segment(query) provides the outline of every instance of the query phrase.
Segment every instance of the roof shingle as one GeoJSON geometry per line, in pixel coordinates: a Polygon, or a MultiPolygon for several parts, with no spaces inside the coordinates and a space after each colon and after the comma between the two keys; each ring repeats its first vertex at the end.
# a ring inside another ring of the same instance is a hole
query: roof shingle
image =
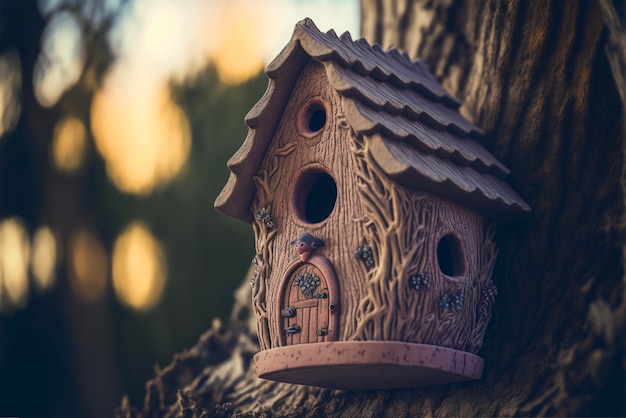
{"type": "Polygon", "coordinates": [[[480,129],[469,122],[458,112],[460,102],[444,90],[421,61],[411,61],[409,57],[395,49],[384,51],[377,44],[371,45],[362,38],[354,42],[347,33],[338,38],[333,31],[321,33],[309,18],[297,23],[289,43],[265,70],[270,80],[266,93],[245,117],[250,130],[243,145],[227,163],[232,175],[215,203],[216,208],[225,214],[249,222],[253,221],[250,208],[255,191],[253,180],[270,143],[298,75],[309,60],[313,59],[324,64],[330,85],[342,96],[346,119],[355,133],[364,137],[375,160],[390,178],[405,186],[424,191],[452,200],[499,220],[514,220],[526,215],[531,209],[504,180],[510,171],[477,142],[485,135],[480,129]]]}

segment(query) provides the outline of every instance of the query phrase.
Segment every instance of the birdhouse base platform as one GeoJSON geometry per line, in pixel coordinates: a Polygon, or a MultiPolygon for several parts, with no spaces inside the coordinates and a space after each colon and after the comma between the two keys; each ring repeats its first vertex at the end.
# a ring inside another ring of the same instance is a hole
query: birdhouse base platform
{"type": "Polygon", "coordinates": [[[369,390],[413,388],[478,379],[482,376],[484,360],[473,354],[448,348],[422,344],[384,341],[336,341],[293,345],[265,350],[258,353],[254,356],[258,377],[282,382],[337,389],[352,390],[369,390]]]}

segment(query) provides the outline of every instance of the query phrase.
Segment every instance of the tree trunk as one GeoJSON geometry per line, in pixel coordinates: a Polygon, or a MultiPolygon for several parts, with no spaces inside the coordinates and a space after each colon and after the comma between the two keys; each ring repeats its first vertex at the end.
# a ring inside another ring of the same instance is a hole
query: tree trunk
{"type": "MultiPolygon", "coordinates": [[[[386,416],[563,415],[626,415],[626,306],[624,272],[624,178],[624,122],[626,34],[612,3],[543,1],[407,1],[362,0],[362,33],[370,41],[400,48],[425,62],[447,90],[464,101],[463,113],[489,134],[485,146],[512,171],[511,183],[533,208],[532,216],[522,223],[500,226],[496,238],[500,251],[493,278],[499,293],[481,353],[487,365],[481,381],[415,390],[367,392],[338,392],[256,380],[250,356],[257,350],[249,330],[234,321],[228,328],[216,324],[190,352],[183,354],[149,383],[143,414],[199,416],[203,412],[225,416],[242,411],[254,417],[268,412],[280,415],[386,416]]],[[[126,403],[117,412],[125,416],[137,412],[126,403]]]]}

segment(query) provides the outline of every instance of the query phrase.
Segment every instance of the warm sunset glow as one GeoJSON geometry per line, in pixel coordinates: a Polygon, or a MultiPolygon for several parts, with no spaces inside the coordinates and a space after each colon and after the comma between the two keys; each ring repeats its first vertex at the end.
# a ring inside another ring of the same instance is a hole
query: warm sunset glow
{"type": "Polygon", "coordinates": [[[151,85],[119,83],[114,80],[96,93],[91,110],[92,128],[97,148],[105,160],[108,176],[119,189],[128,193],[145,194],[150,192],[158,185],[168,182],[180,171],[187,159],[190,149],[191,141],[189,124],[185,114],[172,100],[166,87],[156,88],[151,85]]]}
{"type": "Polygon", "coordinates": [[[143,43],[146,49],[144,52],[151,54],[160,54],[164,50],[175,48],[180,29],[184,30],[183,23],[181,20],[181,13],[178,12],[176,3],[171,2],[157,2],[155,7],[153,7],[151,16],[146,22],[145,28],[143,32],[143,43]]]}
{"type": "Polygon", "coordinates": [[[163,252],[159,244],[144,224],[137,221],[126,228],[122,234],[116,240],[113,252],[113,284],[115,292],[122,303],[136,310],[146,310],[153,306],[160,298],[166,281],[166,266],[163,252]]]}
{"type": "Polygon", "coordinates": [[[218,28],[215,32],[217,46],[209,58],[214,62],[221,80],[226,83],[233,84],[242,82],[259,73],[264,68],[264,47],[266,36],[262,32],[264,28],[260,16],[264,15],[263,5],[257,2],[238,0],[228,2],[223,10],[223,18],[215,22],[218,28]]]}
{"type": "Polygon", "coordinates": [[[358,0],[341,1],[331,0],[315,0],[304,2],[291,2],[280,0],[212,0],[189,0],[177,3],[167,0],[134,0],[118,22],[114,30],[114,46],[119,63],[135,69],[127,77],[157,78],[163,81],[169,79],[182,80],[195,74],[211,62],[216,66],[220,79],[226,83],[240,83],[260,72],[265,64],[274,57],[288,41],[294,24],[305,16],[317,17],[322,27],[328,22],[346,22],[337,29],[346,24],[354,31],[354,22],[358,22],[358,0]]]}
{"type": "Polygon", "coordinates": [[[55,127],[52,145],[52,160],[55,166],[60,170],[66,172],[72,172],[79,168],[83,162],[87,144],[85,127],[79,119],[75,118],[65,118],[57,123],[55,127]]]}
{"type": "Polygon", "coordinates": [[[28,267],[30,247],[27,233],[25,228],[21,221],[16,218],[12,218],[0,222],[0,287],[3,287],[3,295],[4,301],[0,298],[0,308],[3,308],[3,302],[7,301],[9,306],[20,308],[26,304],[29,288],[28,273],[28,267]]]}
{"type": "Polygon", "coordinates": [[[85,229],[81,229],[73,234],[70,239],[69,248],[69,270],[70,286],[74,295],[83,302],[89,303],[97,301],[104,296],[108,274],[108,259],[107,254],[102,244],[94,234],[85,229]]]}
{"type": "Polygon", "coordinates": [[[54,285],[55,279],[55,271],[57,252],[57,247],[55,238],[50,228],[43,226],[38,229],[33,238],[31,263],[34,280],[36,288],[40,291],[44,291],[49,289],[54,285]]]}
{"type": "MultiPolygon", "coordinates": [[[[91,109],[91,126],[97,148],[105,161],[108,176],[119,189],[128,193],[144,195],[165,184],[178,174],[185,165],[191,146],[190,127],[186,116],[171,98],[170,83],[184,81],[192,77],[212,62],[217,69],[221,81],[230,84],[243,82],[261,71],[268,58],[268,51],[273,51],[271,58],[288,42],[294,23],[306,16],[320,16],[321,27],[330,20],[347,22],[351,25],[358,20],[358,4],[356,0],[345,1],[317,0],[302,2],[239,0],[189,0],[182,2],[167,0],[133,0],[123,9],[111,32],[111,47],[116,58],[107,75],[103,86],[94,96],[91,109]]],[[[68,29],[64,34],[71,41],[68,29]]]]}

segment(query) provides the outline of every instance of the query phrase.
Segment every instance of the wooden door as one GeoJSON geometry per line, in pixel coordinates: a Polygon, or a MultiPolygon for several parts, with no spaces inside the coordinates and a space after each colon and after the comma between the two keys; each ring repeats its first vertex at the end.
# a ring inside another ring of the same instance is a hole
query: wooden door
{"type": "Polygon", "coordinates": [[[334,340],[337,332],[338,306],[334,299],[339,295],[332,291],[336,288],[336,279],[333,269],[326,268],[325,264],[329,264],[326,259],[319,257],[305,262],[300,262],[290,268],[285,277],[280,313],[283,336],[282,340],[285,345],[330,341],[334,340]],[[327,262],[320,266],[320,259],[327,262]]]}

